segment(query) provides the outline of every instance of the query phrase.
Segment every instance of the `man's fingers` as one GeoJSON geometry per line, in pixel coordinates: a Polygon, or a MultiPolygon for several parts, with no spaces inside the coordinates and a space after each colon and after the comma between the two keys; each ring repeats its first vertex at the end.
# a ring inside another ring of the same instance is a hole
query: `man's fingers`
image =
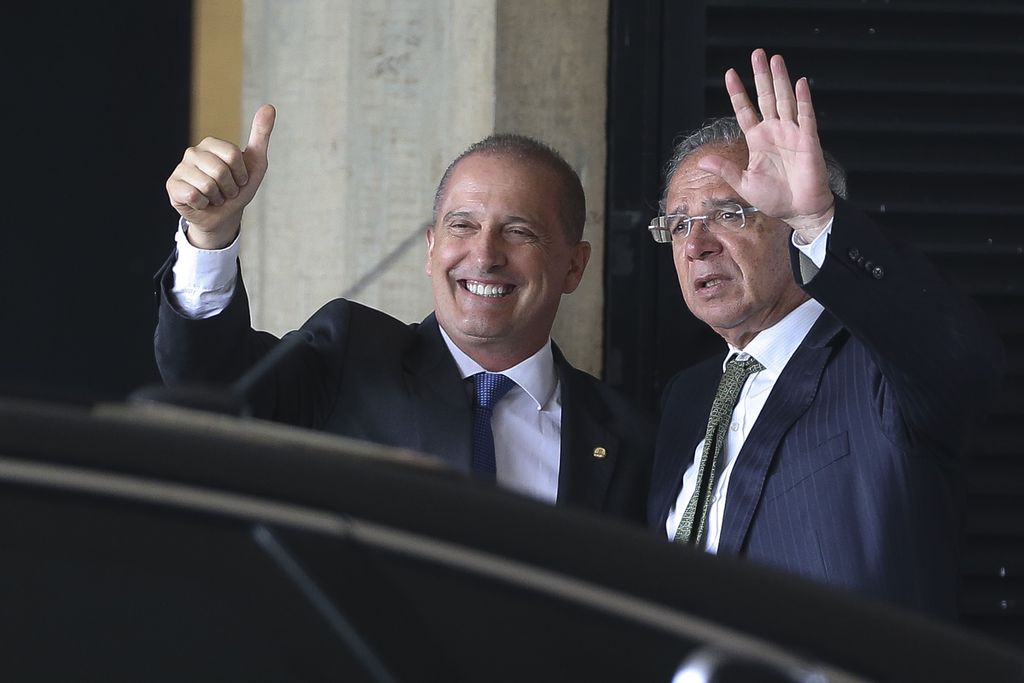
{"type": "Polygon", "coordinates": [[[230,142],[216,138],[207,137],[195,147],[186,150],[183,160],[183,164],[192,164],[202,169],[214,178],[219,178],[229,172],[231,176],[230,182],[222,186],[225,190],[231,183],[237,188],[245,184],[247,180],[247,171],[242,152],[237,146],[230,142]]]}
{"type": "Polygon", "coordinates": [[[770,66],[776,104],[779,117],[785,121],[796,121],[797,109],[789,74],[783,58],[779,55],[775,55],[771,58],[770,66]]]}
{"type": "Polygon", "coordinates": [[[191,184],[172,175],[166,183],[166,188],[168,196],[173,207],[181,213],[183,209],[203,210],[210,205],[209,199],[201,192],[191,184]]]}
{"type": "Polygon", "coordinates": [[[226,198],[216,180],[195,166],[187,165],[181,165],[173,177],[186,183],[191,186],[213,206],[220,206],[225,202],[226,198]]]}
{"type": "Polygon", "coordinates": [[[753,71],[756,95],[762,119],[766,120],[779,118],[776,102],[775,90],[772,80],[772,76],[767,57],[763,49],[759,48],[752,53],[751,60],[753,71]]]}
{"type": "Polygon", "coordinates": [[[729,94],[731,103],[739,125],[744,132],[760,122],[760,118],[747,93],[741,79],[736,70],[731,68],[726,72],[725,79],[726,89],[729,94]]]}
{"type": "Polygon", "coordinates": [[[272,105],[264,104],[257,111],[254,116],[248,141],[245,150],[246,156],[255,155],[262,160],[266,159],[270,139],[276,118],[276,110],[272,105]]]}
{"type": "MultiPolygon", "coordinates": [[[[244,165],[241,160],[241,154],[235,153],[229,162],[211,154],[196,155],[194,159],[194,166],[196,170],[210,179],[215,183],[216,189],[225,199],[238,196],[239,186],[235,178],[239,172],[236,167],[240,167],[244,171],[244,165]]],[[[204,187],[196,186],[203,191],[204,187]]]]}
{"type": "Polygon", "coordinates": [[[806,78],[802,78],[797,81],[795,89],[797,112],[797,122],[801,129],[805,131],[810,135],[817,139],[816,118],[812,102],[810,90],[808,82],[806,78]]]}

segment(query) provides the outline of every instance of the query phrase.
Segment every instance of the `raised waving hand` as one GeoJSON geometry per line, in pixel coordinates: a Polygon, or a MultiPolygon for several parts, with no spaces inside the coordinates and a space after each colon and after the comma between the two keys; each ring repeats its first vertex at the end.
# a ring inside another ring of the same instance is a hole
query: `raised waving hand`
{"type": "Polygon", "coordinates": [[[742,198],[765,213],[785,221],[808,242],[820,233],[834,213],[834,197],[829,188],[826,167],[817,131],[815,115],[806,78],[800,78],[793,88],[783,57],[775,55],[769,60],[764,51],[758,48],[751,57],[758,106],[752,103],[737,72],[730,68],[725,75],[726,86],[738,122],[744,133],[749,152],[747,168],[740,168],[736,163],[714,155],[704,156],[699,163],[700,169],[719,176],[738,192],[742,198]]]}
{"type": "Polygon", "coordinates": [[[277,112],[272,105],[266,104],[258,109],[254,116],[248,140],[244,150],[225,140],[208,137],[197,145],[186,150],[183,158],[166,182],[166,189],[171,204],[189,223],[188,239],[194,246],[204,249],[219,249],[231,243],[239,229],[243,210],[253,199],[266,173],[268,166],[267,151],[277,112]]]}

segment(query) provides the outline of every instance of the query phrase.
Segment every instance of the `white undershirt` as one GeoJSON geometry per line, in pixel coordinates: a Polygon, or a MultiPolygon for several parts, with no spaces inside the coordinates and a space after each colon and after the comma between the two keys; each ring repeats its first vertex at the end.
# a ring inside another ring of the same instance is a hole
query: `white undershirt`
{"type": "MultiPolygon", "coordinates": [[[[773,326],[759,332],[742,351],[731,345],[722,366],[723,374],[727,362],[734,356],[742,360],[752,355],[765,369],[752,374],[742,388],[719,456],[721,469],[715,483],[705,529],[705,551],[715,554],[719,546],[729,484],[737,457],[784,368],[824,309],[816,300],[810,298],[773,326]]],[[[681,517],[696,487],[697,472],[705,441],[701,439],[695,448],[694,457],[684,474],[682,486],[675,504],[669,511],[665,527],[669,540],[674,539],[681,517]]],[[[798,243],[794,237],[793,244],[820,268],[825,259],[827,238],[832,226],[831,221],[823,232],[812,242],[806,245],[798,243]]]]}
{"type": "MultiPolygon", "coordinates": [[[[549,503],[554,503],[557,497],[561,442],[560,433],[561,411],[560,388],[550,340],[536,354],[502,373],[517,383],[496,405],[492,417],[498,485],[549,503]]],[[[237,272],[239,238],[221,250],[204,250],[194,247],[184,235],[185,223],[183,219],[176,234],[177,258],[173,267],[174,282],[170,293],[172,301],[184,315],[196,319],[212,317],[225,309],[232,298],[237,272]]],[[[442,329],[442,336],[464,379],[484,369],[459,349],[442,329]]]]}

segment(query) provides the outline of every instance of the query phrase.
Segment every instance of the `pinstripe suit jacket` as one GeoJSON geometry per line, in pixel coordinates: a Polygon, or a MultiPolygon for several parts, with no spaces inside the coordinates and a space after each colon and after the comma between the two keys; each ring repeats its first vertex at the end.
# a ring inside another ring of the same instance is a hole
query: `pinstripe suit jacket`
{"type": "MultiPolygon", "coordinates": [[[[719,553],[738,555],[832,585],[942,616],[954,617],[962,444],[1000,377],[1003,350],[981,314],[968,299],[948,286],[920,254],[897,243],[861,214],[840,203],[828,243],[828,254],[820,272],[792,248],[793,276],[826,309],[787,364],[739,454],[729,483],[719,553]]],[[[665,388],[647,521],[662,530],[705,426],[721,371],[721,356],[679,373],[665,388]]]]}
{"type": "MultiPolygon", "coordinates": [[[[472,398],[440,333],[433,313],[420,324],[407,325],[379,311],[338,298],[323,307],[295,333],[305,338],[294,353],[256,388],[251,398],[253,415],[429,454],[466,473],[471,467],[472,398]]],[[[604,383],[570,365],[556,346],[553,350],[561,388],[562,415],[560,461],[557,502],[604,513],[641,524],[645,522],[654,432],[652,420],[636,411],[604,383]],[[604,448],[604,457],[593,457],[596,447],[604,448]]],[[[231,303],[223,312],[209,319],[191,320],[181,315],[168,300],[173,254],[158,274],[159,319],[155,337],[157,363],[165,382],[171,385],[187,382],[232,383],[279,342],[275,336],[251,329],[247,297],[240,274],[231,303]]]]}

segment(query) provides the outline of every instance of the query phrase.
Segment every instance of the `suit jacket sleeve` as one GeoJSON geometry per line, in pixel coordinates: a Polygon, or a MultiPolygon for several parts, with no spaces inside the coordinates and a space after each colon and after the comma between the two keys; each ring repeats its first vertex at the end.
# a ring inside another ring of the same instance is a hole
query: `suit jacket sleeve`
{"type": "Polygon", "coordinates": [[[836,317],[869,350],[886,380],[879,385],[882,427],[890,438],[913,448],[924,446],[936,453],[956,453],[961,440],[980,413],[1001,376],[1003,353],[1001,344],[984,315],[969,298],[945,281],[921,253],[903,244],[860,213],[838,199],[835,221],[828,239],[826,259],[818,273],[809,273],[805,256],[791,246],[793,273],[806,291],[836,317]]]}
{"type": "MultiPolygon", "coordinates": [[[[218,315],[204,319],[191,319],[179,312],[169,297],[174,257],[173,253],[156,276],[159,311],[154,341],[157,364],[164,382],[170,386],[192,383],[231,385],[281,341],[272,334],[252,330],[247,295],[240,270],[234,294],[227,308],[218,315]]],[[[339,359],[347,337],[348,302],[337,300],[327,304],[300,329],[289,334],[303,336],[302,342],[256,384],[247,399],[252,413],[257,417],[312,427],[320,425],[331,409],[336,394],[329,388],[335,385],[342,368],[331,359],[339,359]],[[322,347],[335,347],[339,353],[325,354],[317,352],[322,347]]]]}

